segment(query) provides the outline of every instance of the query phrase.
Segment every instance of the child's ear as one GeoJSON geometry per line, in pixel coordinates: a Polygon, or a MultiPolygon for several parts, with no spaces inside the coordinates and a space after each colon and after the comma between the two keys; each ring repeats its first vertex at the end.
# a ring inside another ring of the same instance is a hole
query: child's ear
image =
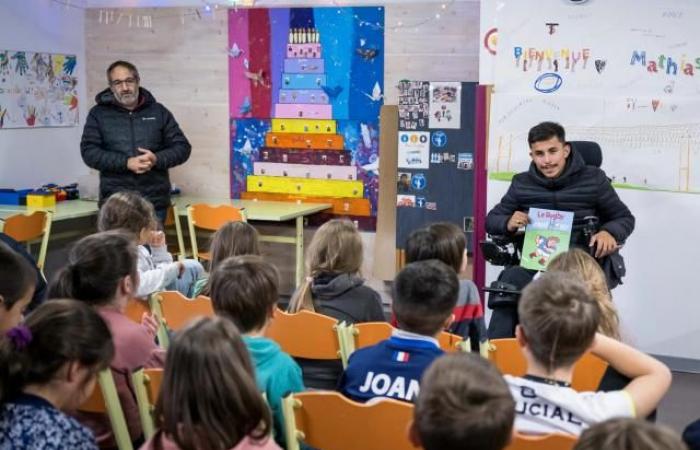
{"type": "MultiPolygon", "coordinates": [[[[4,308],[5,303],[4,298],[1,294],[0,297],[0,306],[3,306],[4,308]]],[[[6,309],[8,309],[7,307],[6,309]]]]}
{"type": "Polygon", "coordinates": [[[135,279],[132,275],[128,275],[123,277],[120,282],[119,287],[122,292],[121,293],[128,296],[133,296],[136,292],[138,284],[138,274],[135,279]]]}
{"type": "Polygon", "coordinates": [[[454,322],[456,318],[455,314],[451,314],[445,321],[443,328],[443,329],[447,330],[454,322]]]}
{"type": "Polygon", "coordinates": [[[81,365],[76,361],[69,361],[67,365],[65,373],[66,381],[69,382],[73,382],[80,379],[81,371],[81,365]]]}
{"type": "Polygon", "coordinates": [[[422,444],[420,440],[420,437],[414,420],[413,419],[409,422],[407,430],[408,438],[412,445],[417,448],[421,448],[422,444]]]}
{"type": "Polygon", "coordinates": [[[463,274],[467,272],[468,264],[468,254],[466,248],[463,253],[463,255],[462,262],[460,267],[460,271],[458,275],[463,274]]]}

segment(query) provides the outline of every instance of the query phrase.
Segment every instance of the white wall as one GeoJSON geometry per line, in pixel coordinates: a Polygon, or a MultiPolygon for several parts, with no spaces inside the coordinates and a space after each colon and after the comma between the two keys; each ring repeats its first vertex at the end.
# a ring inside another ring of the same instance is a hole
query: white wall
{"type": "MultiPolygon", "coordinates": [[[[622,251],[627,266],[627,275],[623,280],[624,284],[616,288],[612,293],[621,318],[623,339],[647,352],[659,355],[700,360],[700,284],[700,250],[698,228],[700,221],[700,195],[617,189],[618,194],[636,217],[636,227],[622,251]]],[[[488,210],[497,203],[507,190],[509,183],[497,181],[488,181],[488,210]]],[[[487,265],[487,284],[496,278],[502,268],[487,265]]]]}
{"type": "Polygon", "coordinates": [[[80,122],[78,126],[66,128],[0,129],[0,187],[35,187],[48,182],[65,183],[84,180],[89,171],[80,158],[79,143],[86,114],[93,101],[86,101],[84,11],[74,8],[67,8],[46,0],[2,0],[0,19],[0,49],[20,50],[57,53],[77,54],[77,68],[80,122]]]}

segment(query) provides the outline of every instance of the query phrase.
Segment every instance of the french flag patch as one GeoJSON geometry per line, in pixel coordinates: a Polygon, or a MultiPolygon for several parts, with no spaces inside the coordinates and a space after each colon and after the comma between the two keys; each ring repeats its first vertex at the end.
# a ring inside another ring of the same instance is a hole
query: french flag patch
{"type": "Polygon", "coordinates": [[[410,357],[409,353],[401,351],[394,352],[393,359],[393,360],[399,362],[408,362],[410,358],[410,357]]]}

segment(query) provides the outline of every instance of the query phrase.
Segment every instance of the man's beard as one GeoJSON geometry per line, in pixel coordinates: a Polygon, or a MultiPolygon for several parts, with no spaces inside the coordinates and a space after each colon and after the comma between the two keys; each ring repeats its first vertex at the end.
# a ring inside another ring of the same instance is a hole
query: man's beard
{"type": "Polygon", "coordinates": [[[119,93],[115,94],[116,99],[120,104],[127,105],[131,106],[132,105],[136,102],[138,98],[138,94],[134,91],[134,92],[122,94],[119,93]]]}

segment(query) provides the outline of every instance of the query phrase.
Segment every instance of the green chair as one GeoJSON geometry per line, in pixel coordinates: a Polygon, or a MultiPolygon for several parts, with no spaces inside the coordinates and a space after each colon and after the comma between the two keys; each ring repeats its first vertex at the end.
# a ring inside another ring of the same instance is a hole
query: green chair
{"type": "Polygon", "coordinates": [[[132,373],[132,383],[135,390],[139,413],[145,439],[148,440],[155,432],[156,427],[154,413],[156,401],[157,401],[163,377],[163,369],[140,369],[132,373]]]}

